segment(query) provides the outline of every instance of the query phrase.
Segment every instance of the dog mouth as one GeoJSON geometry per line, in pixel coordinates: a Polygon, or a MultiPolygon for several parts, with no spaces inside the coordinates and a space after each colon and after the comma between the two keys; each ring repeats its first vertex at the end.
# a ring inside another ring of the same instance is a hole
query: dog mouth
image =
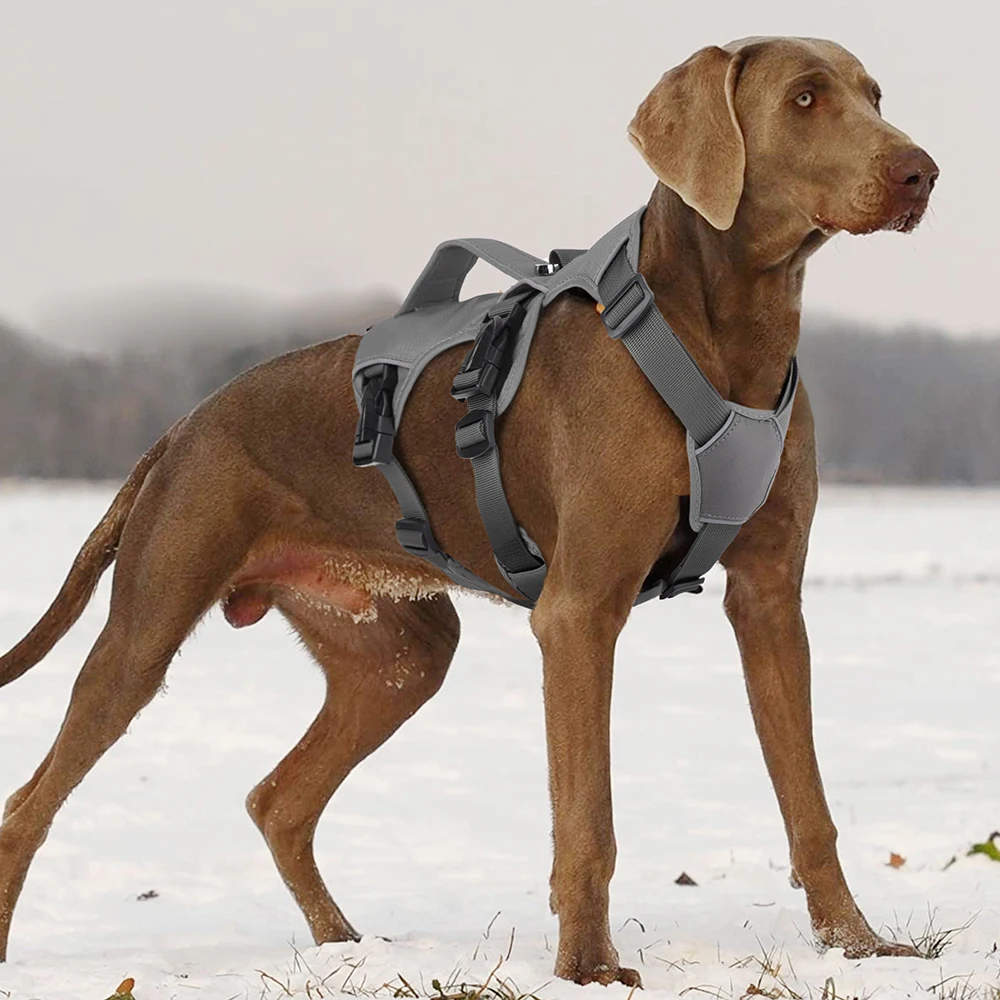
{"type": "Polygon", "coordinates": [[[909,233],[916,229],[923,217],[925,205],[908,209],[901,213],[889,221],[889,222],[880,228],[884,231],[889,231],[905,233],[909,233]]]}
{"type": "Polygon", "coordinates": [[[911,233],[918,227],[923,218],[926,207],[926,203],[917,205],[912,205],[887,219],[868,220],[861,222],[838,222],[828,217],[820,215],[813,216],[812,223],[824,236],[832,236],[839,232],[847,232],[853,235],[867,235],[882,231],[906,233],[911,233]]]}

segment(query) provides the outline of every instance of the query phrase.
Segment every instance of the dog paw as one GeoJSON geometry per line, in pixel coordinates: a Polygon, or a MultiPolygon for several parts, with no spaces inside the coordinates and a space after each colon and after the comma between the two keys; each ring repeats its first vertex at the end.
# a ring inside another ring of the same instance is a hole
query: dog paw
{"type": "Polygon", "coordinates": [[[560,977],[569,979],[581,985],[587,985],[593,983],[598,983],[605,986],[617,982],[631,988],[642,988],[642,982],[639,974],[636,970],[617,965],[611,966],[599,964],[588,970],[579,970],[573,975],[560,977]]]}
{"type": "Polygon", "coordinates": [[[641,977],[636,970],[619,966],[617,954],[612,947],[609,953],[597,958],[588,957],[585,951],[576,953],[560,948],[560,953],[555,965],[555,974],[559,977],[584,985],[595,983],[606,985],[617,982],[632,988],[642,988],[641,977]]]}
{"type": "Polygon", "coordinates": [[[637,970],[620,966],[617,971],[617,975],[614,981],[616,981],[630,988],[643,988],[641,977],[637,970]]]}
{"type": "Polygon", "coordinates": [[[862,918],[861,926],[847,927],[832,927],[815,928],[816,937],[821,946],[828,948],[842,948],[847,959],[860,959],[874,957],[923,957],[917,949],[909,944],[887,940],[874,932],[862,918]]]}
{"type": "Polygon", "coordinates": [[[857,942],[845,948],[845,957],[849,959],[856,959],[872,957],[913,957],[920,958],[924,957],[916,948],[909,944],[893,941],[889,941],[876,934],[872,933],[867,940],[857,942]]]}

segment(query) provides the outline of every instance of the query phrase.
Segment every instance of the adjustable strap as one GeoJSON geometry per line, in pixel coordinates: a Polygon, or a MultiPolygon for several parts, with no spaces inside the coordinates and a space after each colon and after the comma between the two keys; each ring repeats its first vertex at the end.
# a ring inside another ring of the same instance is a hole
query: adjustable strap
{"type": "Polygon", "coordinates": [[[521,289],[500,299],[488,312],[483,327],[453,384],[452,396],[467,402],[468,412],[456,424],[456,449],[459,456],[470,460],[474,476],[477,504],[499,568],[505,579],[533,606],[540,595],[547,568],[539,551],[516,522],[503,489],[495,431],[498,395],[507,372],[516,335],[525,315],[524,303],[536,292],[530,289],[521,289]]]}
{"type": "Polygon", "coordinates": [[[469,589],[482,590],[529,608],[534,604],[514,597],[477,576],[442,550],[433,534],[426,510],[415,487],[399,461],[392,453],[395,429],[392,407],[392,391],[396,383],[396,366],[381,364],[365,370],[361,412],[354,445],[354,465],[360,467],[376,466],[386,479],[398,502],[402,516],[396,523],[396,539],[406,551],[429,561],[458,585],[469,589]]]}
{"type": "Polygon", "coordinates": [[[601,315],[610,336],[621,341],[660,395],[699,445],[709,440],[729,418],[730,410],[726,402],[710,382],[656,307],[653,295],[643,276],[634,269],[628,261],[626,243],[611,259],[598,285],[605,308],[601,315]]]}
{"type": "Polygon", "coordinates": [[[397,522],[397,538],[404,549],[428,560],[461,586],[487,591],[526,607],[533,607],[539,595],[547,568],[537,548],[517,526],[503,490],[494,430],[498,395],[509,368],[515,339],[525,315],[524,302],[537,292],[537,283],[585,251],[571,250],[554,251],[547,262],[503,242],[489,239],[461,239],[440,244],[399,309],[397,316],[438,302],[457,301],[466,277],[479,258],[520,281],[513,294],[504,295],[486,315],[492,335],[478,338],[453,386],[453,396],[468,400],[470,410],[455,429],[458,454],[471,460],[479,509],[501,573],[522,598],[513,597],[486,582],[442,551],[435,539],[419,495],[399,461],[392,454],[395,426],[391,409],[397,369],[391,365],[376,365],[364,371],[360,416],[354,451],[354,465],[379,467],[397,498],[404,516],[397,522]],[[535,288],[523,283],[536,282],[535,288]]]}
{"type": "Polygon", "coordinates": [[[651,578],[646,581],[635,603],[640,604],[653,598],[667,599],[683,593],[702,593],[705,574],[716,564],[739,532],[741,524],[706,523],[696,535],[687,552],[668,578],[651,578]]]}
{"type": "MultiPolygon", "coordinates": [[[[731,409],[707,378],[656,307],[653,295],[643,276],[634,269],[627,258],[627,242],[612,257],[598,283],[604,308],[601,315],[610,336],[621,341],[632,355],[643,372],[698,445],[705,443],[717,433],[730,416],[731,409]]],[[[683,593],[701,593],[705,573],[717,562],[738,533],[741,524],[704,523],[688,551],[666,580],[651,580],[641,591],[639,603],[658,595],[662,600],[683,593]]]]}
{"type": "Polygon", "coordinates": [[[532,607],[531,603],[517,599],[493,586],[469,570],[442,550],[434,537],[426,511],[414,486],[399,461],[394,456],[390,462],[379,467],[393,491],[399,503],[403,517],[396,522],[396,534],[398,542],[407,552],[425,559],[437,567],[459,586],[475,590],[483,590],[526,607],[532,607]]]}

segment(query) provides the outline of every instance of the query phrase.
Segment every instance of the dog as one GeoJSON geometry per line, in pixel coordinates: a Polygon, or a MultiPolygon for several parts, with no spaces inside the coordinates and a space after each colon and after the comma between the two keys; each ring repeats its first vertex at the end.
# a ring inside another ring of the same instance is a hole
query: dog
{"type": "MultiPolygon", "coordinates": [[[[46,655],[82,612],[105,569],[115,562],[109,617],[79,673],[58,739],[29,781],[8,799],[0,830],[0,958],[5,957],[12,914],[29,865],[62,802],[159,689],[173,655],[201,617],[219,601],[232,626],[250,626],[273,607],[287,618],[326,674],[326,701],[301,741],[250,794],[246,803],[317,943],[357,938],[317,871],[311,841],[322,810],[345,777],[439,689],[460,636],[447,578],[395,542],[395,499],[379,474],[351,466],[356,410],[350,371],[359,338],[347,337],[277,358],[234,379],[169,430],[138,463],[76,558],[54,602],[26,637],[0,660],[0,685],[10,683],[46,655]]],[[[834,43],[812,39],[753,38],[702,50],[661,77],[629,124],[628,135],[658,179],[644,218],[639,266],[661,311],[721,395],[753,408],[773,407],[796,349],[805,261],[836,232],[912,231],[924,213],[939,170],[930,156],[880,116],[880,88],[855,57],[834,43]]],[[[498,425],[503,475],[515,517],[538,543],[550,569],[530,622],[542,652],[554,847],[550,900],[560,926],[555,974],[579,982],[639,984],[637,972],[620,966],[608,925],[608,893],[615,862],[609,754],[609,715],[615,642],[651,566],[670,567],[691,540],[684,513],[690,486],[684,431],[623,347],[609,338],[590,299],[565,294],[544,310],[518,397],[498,425]]],[[[807,393],[799,391],[772,493],[727,551],[725,608],[738,640],[754,720],[785,824],[794,879],[803,888],[817,940],[852,957],[913,953],[875,934],[851,897],[839,860],[812,740],[809,649],[799,601],[807,542],[817,497],[816,451],[807,393]]],[[[454,348],[431,363],[411,396],[396,446],[430,513],[435,538],[475,573],[504,589],[476,509],[471,472],[455,453],[453,428],[464,408],[448,394],[464,348],[454,348]]]]}

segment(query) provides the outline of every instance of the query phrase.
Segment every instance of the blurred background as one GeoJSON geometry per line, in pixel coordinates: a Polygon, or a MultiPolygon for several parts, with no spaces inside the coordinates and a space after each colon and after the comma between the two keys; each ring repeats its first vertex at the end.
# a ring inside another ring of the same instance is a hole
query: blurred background
{"type": "MultiPolygon", "coordinates": [[[[752,34],[803,34],[834,38],[856,53],[883,86],[885,116],[932,152],[943,172],[927,218],[914,236],[839,237],[809,264],[801,358],[817,418],[824,477],[866,482],[979,484],[1000,481],[1000,345],[994,295],[1000,246],[1000,211],[992,191],[1000,145],[993,104],[998,7],[952,3],[944,21],[920,3],[863,4],[770,2],[526,2],[234,0],[0,0],[0,476],[114,479],[177,417],[238,371],[280,351],[363,327],[391,312],[439,240],[460,235],[494,235],[542,255],[552,246],[585,246],[646,199],[654,180],[625,137],[625,124],[660,74],[703,45],[752,34]]],[[[474,292],[504,283],[486,269],[467,285],[474,292]]]]}

